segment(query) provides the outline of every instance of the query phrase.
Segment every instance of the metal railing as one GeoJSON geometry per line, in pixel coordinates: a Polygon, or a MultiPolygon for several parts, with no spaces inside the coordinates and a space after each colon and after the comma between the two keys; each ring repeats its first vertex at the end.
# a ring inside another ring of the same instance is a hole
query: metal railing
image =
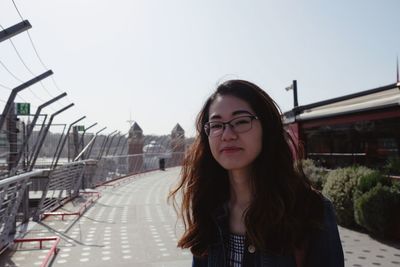
{"type": "Polygon", "coordinates": [[[78,196],[83,174],[85,170],[85,162],[83,161],[77,162],[69,163],[50,171],[46,185],[46,186],[42,192],[41,198],[36,212],[34,216],[34,220],[40,220],[43,213],[52,211],[63,205],[67,201],[72,199],[77,196],[78,196]]]}
{"type": "Polygon", "coordinates": [[[184,152],[173,152],[169,153],[146,153],[131,155],[105,157],[98,161],[96,170],[90,181],[91,187],[97,186],[122,177],[162,169],[160,165],[164,165],[164,168],[176,167],[181,165],[184,156],[184,152]]]}
{"type": "Polygon", "coordinates": [[[79,195],[81,189],[93,188],[128,176],[156,170],[180,166],[184,155],[183,151],[174,153],[146,153],[133,155],[119,156],[110,156],[97,160],[87,160],[67,163],[54,169],[36,170],[0,180],[0,250],[10,244],[13,239],[13,234],[18,223],[22,223],[27,221],[32,218],[34,220],[40,220],[45,217],[45,213],[51,212],[79,195]],[[35,201],[39,203],[36,208],[32,205],[35,201]]]}
{"type": "Polygon", "coordinates": [[[15,222],[18,209],[25,193],[26,188],[29,182],[29,179],[34,176],[41,175],[43,171],[31,171],[33,172],[26,173],[5,179],[0,181],[0,250],[8,245],[13,238],[13,233],[15,230],[15,222]]]}

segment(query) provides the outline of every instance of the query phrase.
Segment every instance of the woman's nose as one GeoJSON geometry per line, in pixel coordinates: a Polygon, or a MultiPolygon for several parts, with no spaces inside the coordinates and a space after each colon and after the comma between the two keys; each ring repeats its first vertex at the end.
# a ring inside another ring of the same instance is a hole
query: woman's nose
{"type": "Polygon", "coordinates": [[[225,124],[225,126],[224,128],[221,136],[222,140],[226,140],[235,139],[237,138],[237,134],[236,133],[233,129],[233,127],[229,124],[225,124]]]}

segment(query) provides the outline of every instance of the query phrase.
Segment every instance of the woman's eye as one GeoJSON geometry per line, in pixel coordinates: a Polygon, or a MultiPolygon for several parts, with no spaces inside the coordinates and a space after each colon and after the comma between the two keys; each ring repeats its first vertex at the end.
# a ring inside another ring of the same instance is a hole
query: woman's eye
{"type": "Polygon", "coordinates": [[[241,125],[249,123],[249,120],[245,119],[241,119],[241,120],[236,121],[235,120],[234,125],[241,125]]]}
{"type": "Polygon", "coordinates": [[[210,124],[210,129],[215,129],[213,130],[220,129],[222,128],[222,124],[210,124]]]}

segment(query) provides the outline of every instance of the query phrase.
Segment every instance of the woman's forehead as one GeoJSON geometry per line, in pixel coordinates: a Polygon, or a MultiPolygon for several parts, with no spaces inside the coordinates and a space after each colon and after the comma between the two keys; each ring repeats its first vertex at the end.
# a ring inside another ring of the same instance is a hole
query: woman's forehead
{"type": "Polygon", "coordinates": [[[254,112],[250,105],[245,101],[237,97],[229,95],[218,95],[211,104],[209,108],[209,119],[214,118],[229,118],[235,116],[250,114],[254,114],[254,112]]]}

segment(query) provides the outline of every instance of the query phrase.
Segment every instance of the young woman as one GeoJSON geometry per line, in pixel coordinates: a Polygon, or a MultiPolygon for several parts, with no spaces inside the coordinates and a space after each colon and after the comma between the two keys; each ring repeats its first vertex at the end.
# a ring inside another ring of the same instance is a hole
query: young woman
{"type": "Polygon", "coordinates": [[[235,266],[326,267],[337,267],[344,266],[343,253],[332,204],[318,192],[313,189],[301,170],[300,166],[295,164],[292,154],[277,106],[267,93],[254,84],[243,80],[230,80],[220,85],[205,103],[197,118],[197,136],[183,163],[180,184],[170,195],[174,200],[181,199],[180,211],[186,230],[177,245],[182,248],[189,248],[193,255],[193,267],[211,267],[235,266]]]}

